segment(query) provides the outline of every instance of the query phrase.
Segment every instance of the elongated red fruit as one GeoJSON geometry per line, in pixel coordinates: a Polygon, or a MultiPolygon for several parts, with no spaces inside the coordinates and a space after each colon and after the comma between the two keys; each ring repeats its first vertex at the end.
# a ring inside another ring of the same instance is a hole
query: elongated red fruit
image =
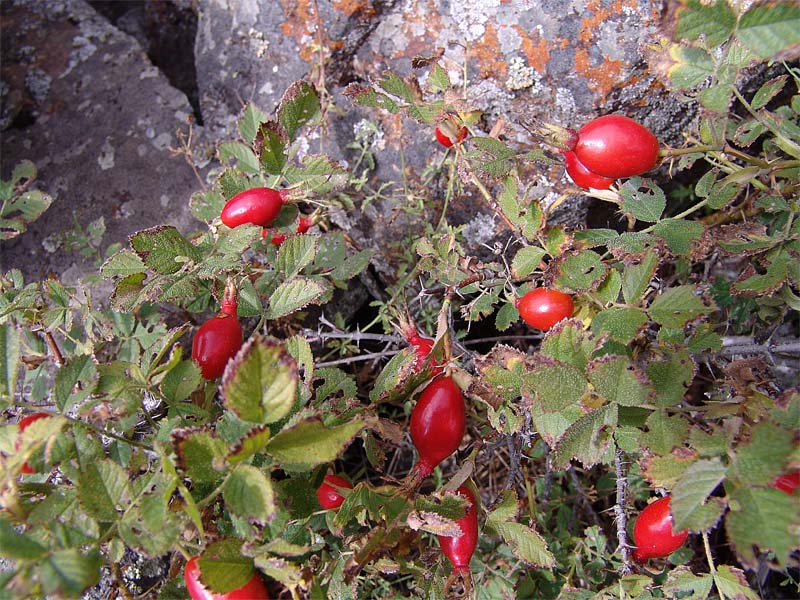
{"type": "Polygon", "coordinates": [[[621,115],[612,114],[599,117],[589,122],[579,129],[574,147],[570,148],[585,167],[597,175],[617,179],[641,174],[652,169],[658,163],[659,142],[650,130],[632,119],[621,115]]]}
{"type": "Polygon", "coordinates": [[[263,187],[247,189],[232,197],[225,205],[221,213],[221,220],[226,226],[233,228],[243,224],[252,224],[264,227],[269,227],[278,215],[285,201],[286,191],[263,187]]]}
{"type": "Polygon", "coordinates": [[[478,530],[477,509],[474,495],[468,487],[462,486],[456,490],[456,494],[466,498],[469,502],[464,516],[456,521],[462,531],[462,535],[457,537],[443,536],[437,536],[441,550],[453,565],[455,571],[469,571],[469,564],[476,547],[478,538],[478,530]]]}
{"type": "Polygon", "coordinates": [[[614,179],[595,174],[586,167],[577,157],[574,152],[566,151],[562,153],[565,158],[566,171],[575,184],[584,189],[607,189],[614,183],[614,179]]]}
{"type": "Polygon", "coordinates": [[[229,280],[225,290],[220,312],[200,326],[193,339],[192,352],[192,357],[201,369],[202,376],[206,379],[215,379],[222,375],[229,359],[233,357],[242,345],[242,331],[237,314],[237,295],[235,286],[229,280]]]}
{"type": "Polygon", "coordinates": [[[666,557],[683,545],[688,536],[688,530],[683,530],[676,533],[673,529],[674,522],[670,510],[670,497],[666,496],[653,502],[643,509],[635,523],[633,533],[634,542],[637,547],[634,552],[633,557],[636,561],[643,562],[650,558],[666,557]]]}
{"type": "Polygon", "coordinates": [[[412,440],[419,453],[419,460],[413,471],[423,478],[428,476],[437,465],[457,450],[465,434],[466,420],[464,399],[460,389],[450,376],[442,376],[432,381],[421,394],[411,414],[410,429],[412,440]]]}
{"type": "MultiPolygon", "coordinates": [[[[20,437],[24,430],[32,423],[40,419],[49,417],[48,413],[38,412],[27,416],[20,420],[18,424],[19,432],[20,437]]],[[[32,474],[36,472],[26,461],[20,471],[23,474],[32,474]]],[[[21,439],[18,437],[15,441],[15,451],[19,451],[21,444],[21,439]]]]}
{"type": "Polygon", "coordinates": [[[781,475],[773,480],[771,487],[791,495],[800,487],[800,471],[786,473],[781,475]]]}
{"type": "Polygon", "coordinates": [[[546,288],[535,288],[514,302],[522,318],[529,326],[546,332],[561,320],[572,316],[574,309],[574,304],[570,296],[559,291],[546,288]]]}
{"type": "Polygon", "coordinates": [[[339,508],[346,498],[333,486],[350,489],[354,488],[352,484],[344,478],[337,475],[326,475],[322,483],[317,490],[317,496],[319,503],[322,508],[327,510],[339,508]]]}
{"type": "Polygon", "coordinates": [[[201,574],[200,568],[198,562],[198,557],[193,557],[187,563],[184,572],[184,577],[187,589],[190,595],[193,600],[269,600],[268,592],[262,580],[256,571],[253,576],[244,586],[223,594],[214,593],[202,584],[200,580],[201,574]]]}

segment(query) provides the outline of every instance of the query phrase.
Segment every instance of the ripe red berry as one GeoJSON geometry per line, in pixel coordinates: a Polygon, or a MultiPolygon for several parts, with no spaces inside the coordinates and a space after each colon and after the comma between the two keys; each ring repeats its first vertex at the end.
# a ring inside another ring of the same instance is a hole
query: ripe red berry
{"type": "Polygon", "coordinates": [[[253,576],[244,586],[223,594],[214,593],[204,586],[200,581],[201,573],[198,561],[198,557],[193,557],[187,563],[185,567],[184,574],[185,584],[190,595],[193,600],[269,600],[268,592],[263,582],[257,572],[253,574],[253,576]]]}
{"type": "Polygon", "coordinates": [[[314,224],[313,220],[305,216],[301,216],[298,220],[298,224],[297,226],[296,233],[301,234],[306,233],[314,224]]]}
{"type": "Polygon", "coordinates": [[[614,179],[638,175],[652,169],[658,162],[659,143],[656,137],[645,127],[632,119],[619,115],[605,115],[591,121],[585,125],[578,131],[576,144],[571,149],[585,167],[597,175],[614,179]]]}
{"type": "Polygon", "coordinates": [[[285,201],[285,190],[280,191],[264,187],[247,189],[232,197],[225,205],[221,213],[221,220],[226,226],[233,228],[243,224],[252,224],[264,227],[269,226],[278,215],[285,201]]]}
{"type": "Polygon", "coordinates": [[[773,480],[771,487],[791,495],[800,487],[800,471],[793,472],[781,475],[773,480]]]}
{"type": "Polygon", "coordinates": [[[568,295],[553,289],[541,288],[536,288],[516,300],[515,304],[523,320],[531,327],[544,331],[548,330],[561,320],[572,316],[574,309],[572,298],[568,295]]]}
{"type": "Polygon", "coordinates": [[[462,531],[462,535],[457,537],[443,536],[437,536],[441,550],[453,565],[455,571],[469,571],[469,564],[476,547],[478,538],[478,530],[477,509],[474,495],[468,487],[462,486],[456,490],[456,494],[466,498],[469,502],[464,516],[456,521],[462,531]]]}
{"type": "Polygon", "coordinates": [[[280,246],[287,238],[288,237],[284,234],[280,233],[277,233],[272,236],[270,243],[276,246],[280,246]]]}
{"type": "Polygon", "coordinates": [[[579,160],[574,152],[570,151],[564,151],[563,154],[565,158],[566,171],[575,184],[584,189],[607,189],[614,183],[614,179],[595,174],[591,171],[579,160]]]}
{"type": "MultiPolygon", "coordinates": [[[[27,427],[32,423],[40,419],[49,417],[48,413],[38,412],[27,416],[20,420],[18,424],[19,432],[19,436],[20,436],[27,427]]],[[[23,474],[31,474],[36,472],[29,464],[27,461],[19,471],[23,474]]],[[[19,451],[21,444],[21,438],[19,437],[15,441],[15,451],[19,451]]]]}
{"type": "MultiPolygon", "coordinates": [[[[421,336],[415,330],[405,338],[414,348],[417,357],[413,366],[417,372],[421,370],[429,356],[434,345],[435,340],[421,336]]],[[[434,376],[441,374],[443,371],[443,366],[438,361],[431,361],[431,371],[434,376]]]]}
{"type": "Polygon", "coordinates": [[[219,314],[205,322],[198,330],[194,336],[192,348],[192,358],[200,366],[202,375],[206,380],[215,379],[222,375],[229,359],[233,357],[242,345],[242,331],[237,314],[237,294],[233,281],[228,281],[219,314]]]}
{"type": "Polygon", "coordinates": [[[419,453],[419,460],[413,471],[423,478],[428,476],[438,464],[458,449],[465,433],[466,419],[464,398],[458,385],[448,376],[443,376],[431,381],[421,394],[411,414],[410,429],[412,440],[419,453]]]}
{"type": "Polygon", "coordinates": [[[449,148],[456,144],[458,144],[465,140],[468,135],[468,131],[466,127],[462,126],[460,128],[447,122],[440,127],[436,127],[434,132],[437,140],[444,147],[449,148]]]}
{"type": "Polygon", "coordinates": [[[333,485],[343,488],[353,489],[353,485],[345,479],[336,475],[326,475],[322,483],[317,490],[317,497],[320,505],[323,509],[327,510],[339,508],[346,499],[333,485]]]}
{"type": "Polygon", "coordinates": [[[634,542],[637,547],[634,552],[633,556],[636,561],[643,562],[649,558],[666,557],[683,545],[688,536],[688,530],[683,530],[677,533],[673,531],[673,520],[670,510],[670,497],[666,496],[653,502],[642,510],[634,525],[633,534],[634,542]]]}

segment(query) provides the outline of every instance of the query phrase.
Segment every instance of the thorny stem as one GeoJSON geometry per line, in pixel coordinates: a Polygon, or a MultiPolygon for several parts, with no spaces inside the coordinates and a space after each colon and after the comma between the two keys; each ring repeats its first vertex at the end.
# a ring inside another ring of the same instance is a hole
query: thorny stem
{"type": "Polygon", "coordinates": [[[395,355],[400,351],[397,350],[389,350],[391,351],[376,352],[363,355],[359,355],[331,361],[316,363],[315,366],[317,368],[328,367],[357,362],[373,360],[395,355]]]}
{"type": "Polygon", "coordinates": [[[52,354],[55,362],[58,367],[62,367],[65,363],[64,357],[59,348],[56,341],[53,336],[51,332],[44,330],[42,334],[44,338],[46,343],[52,354]]]}
{"type": "Polygon", "coordinates": [[[625,512],[624,505],[627,487],[627,477],[623,465],[623,458],[622,451],[616,447],[614,460],[616,479],[616,502],[614,507],[615,519],[617,530],[618,546],[621,552],[622,560],[622,564],[620,568],[620,574],[623,576],[631,574],[633,570],[630,560],[630,548],[628,544],[627,533],[627,516],[625,512]]]}
{"type": "Polygon", "coordinates": [[[706,557],[709,567],[710,572],[713,576],[716,572],[716,569],[713,558],[711,550],[707,532],[703,532],[702,536],[706,557]]]}

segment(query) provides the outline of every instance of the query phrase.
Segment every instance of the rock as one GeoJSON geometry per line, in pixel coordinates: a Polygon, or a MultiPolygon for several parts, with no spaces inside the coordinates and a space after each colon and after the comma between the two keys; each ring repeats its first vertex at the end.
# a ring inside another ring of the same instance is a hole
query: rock
{"type": "Polygon", "coordinates": [[[135,39],[112,26],[82,0],[49,1],[19,0],[1,4],[3,51],[2,73],[4,110],[7,98],[14,98],[19,110],[6,118],[1,163],[4,179],[21,159],[31,159],[38,168],[38,185],[55,198],[52,207],[28,231],[3,248],[3,269],[20,268],[28,279],[44,277],[51,272],[79,277],[96,269],[99,256],[85,257],[64,250],[66,230],[85,236],[90,223],[103,216],[106,229],[98,248],[101,253],[111,242],[125,243],[129,233],[157,224],[170,223],[186,233],[198,227],[188,210],[189,197],[200,185],[185,159],[170,152],[181,145],[176,132],[186,133],[192,109],[185,95],[174,88],[151,62],[135,39]]]}

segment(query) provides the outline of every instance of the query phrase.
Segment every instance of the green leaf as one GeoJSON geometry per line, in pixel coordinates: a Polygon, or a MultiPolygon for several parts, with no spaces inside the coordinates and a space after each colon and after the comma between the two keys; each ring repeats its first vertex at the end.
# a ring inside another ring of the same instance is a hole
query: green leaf
{"type": "Polygon", "coordinates": [[[525,246],[518,251],[513,260],[511,266],[514,277],[521,278],[526,277],[539,267],[542,260],[547,253],[544,249],[534,246],[525,246]]]}
{"type": "Polygon", "coordinates": [[[145,265],[159,273],[166,274],[174,273],[181,269],[182,263],[179,259],[186,258],[195,262],[200,261],[200,255],[197,249],[172,226],[157,226],[134,233],[130,238],[130,244],[138,256],[144,261],[145,265]]]}
{"type": "Polygon", "coordinates": [[[100,272],[103,277],[109,278],[117,276],[127,276],[144,272],[146,268],[145,264],[139,256],[130,250],[124,249],[118,252],[107,259],[100,268],[100,272]]]}
{"type": "Polygon", "coordinates": [[[297,365],[278,340],[260,335],[253,335],[228,365],[223,376],[221,391],[223,404],[242,420],[262,424],[278,422],[288,414],[295,402],[298,380],[297,365]]]}
{"type": "Polygon", "coordinates": [[[776,96],[783,90],[788,79],[788,75],[784,74],[770,80],[763,84],[753,97],[750,104],[753,109],[756,110],[763,108],[776,96]]]}
{"type": "Polygon", "coordinates": [[[592,332],[599,336],[603,333],[607,333],[614,339],[623,343],[627,344],[635,337],[648,321],[646,314],[641,309],[630,307],[610,307],[600,312],[594,317],[591,327],[592,332]]]}
{"type": "Polygon", "coordinates": [[[368,265],[376,251],[370,249],[366,249],[349,256],[343,261],[336,265],[334,269],[329,273],[330,278],[336,281],[345,281],[350,279],[361,273],[368,265]]]}
{"type": "Polygon", "coordinates": [[[749,587],[747,579],[743,571],[729,565],[720,565],[713,575],[713,580],[720,594],[724,598],[734,600],[760,600],[759,595],[749,587]]]}
{"type": "Polygon", "coordinates": [[[724,207],[740,193],[740,187],[734,182],[727,182],[726,178],[714,184],[709,193],[707,201],[709,207],[716,210],[724,207]]]}
{"type": "Polygon", "coordinates": [[[656,298],[650,306],[649,311],[651,318],[664,327],[673,328],[682,328],[689,322],[711,312],[711,307],[705,305],[701,299],[696,295],[696,287],[692,285],[683,285],[668,289],[656,298]]]}
{"type": "Polygon", "coordinates": [[[253,142],[254,150],[258,156],[260,164],[267,173],[274,175],[280,175],[287,161],[287,149],[289,145],[289,138],[285,129],[279,124],[273,121],[267,121],[260,126],[257,134],[253,142]]]}
{"type": "Polygon", "coordinates": [[[530,527],[514,520],[518,511],[516,495],[510,490],[505,490],[503,499],[496,509],[489,514],[486,521],[487,526],[496,531],[511,548],[515,556],[526,563],[539,568],[551,568],[555,566],[556,562],[555,558],[548,548],[546,542],[543,537],[530,527]]]}
{"type": "Polygon", "coordinates": [[[52,204],[52,197],[38,190],[31,190],[18,195],[0,205],[0,241],[8,240],[18,236],[25,231],[28,224],[38,219],[52,204]]]}
{"type": "Polygon", "coordinates": [[[655,224],[653,231],[654,235],[665,240],[673,254],[680,256],[688,256],[692,248],[692,242],[700,239],[705,229],[702,223],[680,219],[666,219],[655,224]]]}
{"type": "Polygon", "coordinates": [[[290,165],[286,167],[284,174],[288,184],[301,192],[308,193],[323,194],[332,192],[341,188],[346,184],[348,177],[348,172],[339,164],[333,161],[330,157],[323,155],[306,155],[301,160],[301,166],[290,165]]]}
{"type": "Polygon", "coordinates": [[[428,81],[432,92],[445,92],[452,86],[446,70],[437,63],[433,63],[429,74],[428,81]]]}
{"type": "Polygon", "coordinates": [[[69,358],[56,374],[53,392],[54,400],[60,411],[69,412],[75,407],[81,404],[94,390],[99,377],[93,358],[87,355],[76,355],[69,358]]]}
{"type": "Polygon", "coordinates": [[[504,179],[502,192],[497,196],[497,202],[503,213],[507,217],[511,223],[518,225],[521,221],[522,208],[519,203],[517,195],[518,185],[518,180],[516,176],[510,175],[504,179]]]}
{"type": "Polygon", "coordinates": [[[225,594],[242,587],[255,575],[253,560],[243,554],[241,540],[227,538],[214,542],[207,547],[198,560],[198,564],[201,573],[200,582],[216,594],[225,594]]]}
{"type": "Polygon", "coordinates": [[[299,128],[317,118],[320,112],[320,100],[319,95],[314,86],[304,81],[297,81],[290,85],[284,94],[277,110],[278,122],[284,127],[290,140],[294,140],[299,128]]]}
{"type": "Polygon", "coordinates": [[[679,415],[668,417],[664,411],[655,411],[647,418],[646,425],[648,431],[640,436],[639,443],[642,449],[648,449],[655,455],[667,455],[676,447],[683,448],[689,433],[689,426],[687,421],[679,415]]]}
{"type": "Polygon", "coordinates": [[[627,357],[610,355],[602,357],[591,362],[587,369],[589,380],[597,393],[608,401],[625,406],[645,406],[649,403],[650,387],[647,379],[630,361],[627,357]]]}
{"type": "Polygon", "coordinates": [[[558,469],[566,468],[573,459],[580,461],[587,469],[609,457],[608,453],[613,445],[613,431],[617,424],[618,414],[617,404],[607,404],[599,409],[582,417],[568,428],[555,447],[554,462],[554,467],[558,469]]]}
{"type": "Polygon", "coordinates": [[[783,467],[790,455],[793,448],[791,432],[768,421],[764,421],[753,426],[750,439],[737,446],[735,457],[730,467],[729,479],[736,478],[742,485],[769,485],[774,478],[783,473],[783,467]]]}
{"type": "Polygon", "coordinates": [[[386,70],[382,74],[382,78],[378,83],[383,90],[392,95],[403,99],[408,103],[413,103],[416,99],[414,91],[411,86],[398,75],[392,71],[386,70]]]}
{"type": "Polygon", "coordinates": [[[547,333],[542,343],[541,350],[542,354],[553,358],[559,361],[574,365],[583,372],[590,356],[596,348],[597,342],[574,321],[568,321],[558,328],[547,333]]]}
{"type": "Polygon", "coordinates": [[[224,142],[219,145],[218,154],[220,162],[224,165],[229,165],[234,161],[236,166],[244,172],[252,174],[258,174],[260,170],[259,165],[259,159],[249,147],[240,142],[224,142]]]}
{"type": "Polygon", "coordinates": [[[47,548],[36,541],[29,535],[17,532],[13,526],[4,518],[0,518],[0,552],[4,558],[14,560],[34,560],[48,553],[47,548]]]}
{"type": "Polygon", "coordinates": [[[647,364],[647,375],[652,383],[656,393],[653,399],[653,403],[661,407],[675,406],[681,403],[686,392],[693,379],[696,372],[696,365],[689,354],[682,349],[675,353],[667,355],[664,360],[653,360],[647,364]]]}
{"type": "Polygon", "coordinates": [[[714,62],[707,52],[699,48],[673,45],[670,51],[671,57],[676,63],[668,69],[668,74],[674,85],[680,89],[691,89],[701,84],[716,71],[714,62]]]}
{"type": "Polygon", "coordinates": [[[126,504],[130,501],[128,475],[126,471],[116,463],[108,459],[102,459],[88,464],[78,483],[78,492],[81,505],[89,515],[101,521],[111,522],[116,520],[126,504]]]}
{"type": "MultiPolygon", "coordinates": [[[[190,199],[190,206],[192,214],[195,218],[201,221],[211,221],[219,217],[226,201],[224,196],[219,192],[215,190],[208,190],[203,192],[195,192],[190,199]]],[[[235,193],[228,196],[232,197],[235,193]]]]}
{"type": "Polygon", "coordinates": [[[0,325],[0,397],[10,400],[14,395],[20,362],[20,338],[18,330],[12,326],[11,322],[6,322],[0,325]]]}
{"type": "Polygon", "coordinates": [[[266,314],[267,319],[276,319],[292,313],[319,299],[328,289],[321,281],[304,277],[297,277],[282,282],[270,297],[269,304],[266,314]]]}
{"type": "Polygon", "coordinates": [[[255,467],[241,464],[235,468],[226,481],[223,493],[226,504],[233,514],[254,523],[265,524],[273,519],[277,510],[271,481],[262,471],[255,467]]]}
{"type": "Polygon", "coordinates": [[[222,474],[216,469],[216,465],[222,465],[228,450],[227,444],[216,436],[214,432],[208,429],[177,429],[172,431],[172,440],[178,459],[178,466],[189,478],[198,483],[207,482],[212,483],[218,480],[222,474]]]}
{"type": "Polygon", "coordinates": [[[686,529],[693,531],[707,531],[716,525],[723,512],[723,506],[709,496],[724,479],[727,470],[718,458],[699,460],[690,465],[681,475],[673,487],[671,497],[670,506],[674,519],[674,531],[686,529]]]}
{"type": "Polygon", "coordinates": [[[800,525],[800,514],[798,513],[796,496],[770,488],[755,488],[748,486],[741,486],[729,491],[729,512],[726,517],[725,525],[729,540],[745,564],[757,564],[759,555],[754,552],[754,545],[763,551],[772,550],[775,554],[775,558],[780,565],[786,565],[791,552],[800,546],[796,534],[797,529],[800,525]]]}
{"type": "Polygon", "coordinates": [[[351,83],[344,89],[343,94],[356,104],[358,105],[377,108],[382,108],[392,113],[396,113],[400,110],[398,104],[390,97],[384,94],[378,92],[371,87],[356,83],[351,83]]]}
{"type": "Polygon", "coordinates": [[[239,131],[243,139],[248,143],[253,143],[256,137],[258,131],[261,124],[267,121],[267,115],[252,103],[248,103],[239,119],[238,123],[239,131]]]}
{"type": "Polygon", "coordinates": [[[705,574],[701,576],[694,575],[688,567],[682,565],[672,569],[668,572],[666,581],[662,587],[668,598],[680,598],[683,600],[704,600],[709,597],[711,588],[714,583],[713,577],[709,574],[705,574]]]}
{"type": "Polygon", "coordinates": [[[289,338],[285,341],[285,346],[288,353],[294,358],[296,362],[304,371],[303,375],[306,385],[310,385],[313,380],[314,374],[314,360],[312,350],[310,345],[307,340],[299,335],[296,335],[289,338]]]}
{"type": "Polygon", "coordinates": [[[229,464],[238,464],[248,459],[263,450],[271,436],[270,429],[265,425],[252,428],[239,441],[236,445],[232,447],[227,458],[229,464]]]}
{"type": "Polygon", "coordinates": [[[760,58],[765,59],[771,59],[778,53],[800,42],[800,6],[792,2],[782,2],[773,5],[755,6],[749,9],[739,20],[736,36],[742,43],[760,58]]]}
{"type": "Polygon", "coordinates": [[[199,387],[202,381],[202,376],[199,366],[192,360],[182,360],[167,373],[160,385],[160,390],[167,402],[173,404],[184,401],[190,396],[193,391],[199,387]]]}
{"type": "Polygon", "coordinates": [[[93,548],[83,554],[77,547],[54,551],[39,564],[39,577],[46,595],[73,597],[77,597],[88,588],[96,584],[100,579],[100,569],[103,561],[98,548],[93,548]]]}
{"type": "Polygon", "coordinates": [[[525,377],[525,387],[534,393],[534,400],[543,412],[558,412],[570,406],[580,406],[582,398],[587,391],[586,379],[582,371],[571,365],[553,362],[546,362],[542,361],[531,369],[530,374],[525,377]]]}
{"type": "Polygon", "coordinates": [[[415,388],[419,386],[428,376],[423,372],[418,371],[415,366],[417,356],[413,349],[404,348],[389,361],[380,372],[370,392],[370,401],[373,403],[402,401],[409,397],[415,388]]]}
{"type": "Polygon", "coordinates": [[[559,264],[559,274],[555,281],[557,286],[576,292],[580,292],[596,288],[606,277],[609,268],[603,263],[601,256],[592,250],[587,250],[569,256],[559,264]]]}
{"type": "Polygon", "coordinates": [[[506,331],[515,323],[519,320],[519,312],[512,302],[506,302],[498,310],[495,319],[495,326],[498,331],[506,331]]]}
{"type": "Polygon", "coordinates": [[[680,10],[675,28],[675,35],[677,39],[697,40],[701,35],[705,36],[706,42],[709,47],[719,46],[729,38],[733,32],[736,25],[736,15],[725,0],[717,0],[713,3],[703,2],[699,0],[689,0],[684,7],[680,10]]]}
{"type": "Polygon", "coordinates": [[[637,176],[631,178],[621,186],[619,192],[622,197],[621,208],[626,215],[631,216],[640,221],[649,222],[655,222],[659,220],[666,206],[666,198],[664,193],[653,180],[642,178],[637,176]]]}
{"type": "Polygon", "coordinates": [[[316,255],[317,247],[315,236],[301,235],[290,236],[280,247],[275,265],[275,267],[287,280],[300,273],[302,269],[313,262],[316,255]]]}
{"type": "Polygon", "coordinates": [[[601,285],[598,287],[596,292],[599,298],[605,303],[613,303],[617,302],[622,285],[622,277],[617,269],[613,268],[609,270],[608,275],[601,285]]]}
{"type": "Polygon", "coordinates": [[[265,451],[286,467],[290,467],[308,470],[321,464],[331,462],[340,456],[364,426],[362,421],[356,419],[338,426],[327,427],[320,421],[316,419],[307,419],[296,424],[290,428],[282,431],[271,439],[265,451]]]}

